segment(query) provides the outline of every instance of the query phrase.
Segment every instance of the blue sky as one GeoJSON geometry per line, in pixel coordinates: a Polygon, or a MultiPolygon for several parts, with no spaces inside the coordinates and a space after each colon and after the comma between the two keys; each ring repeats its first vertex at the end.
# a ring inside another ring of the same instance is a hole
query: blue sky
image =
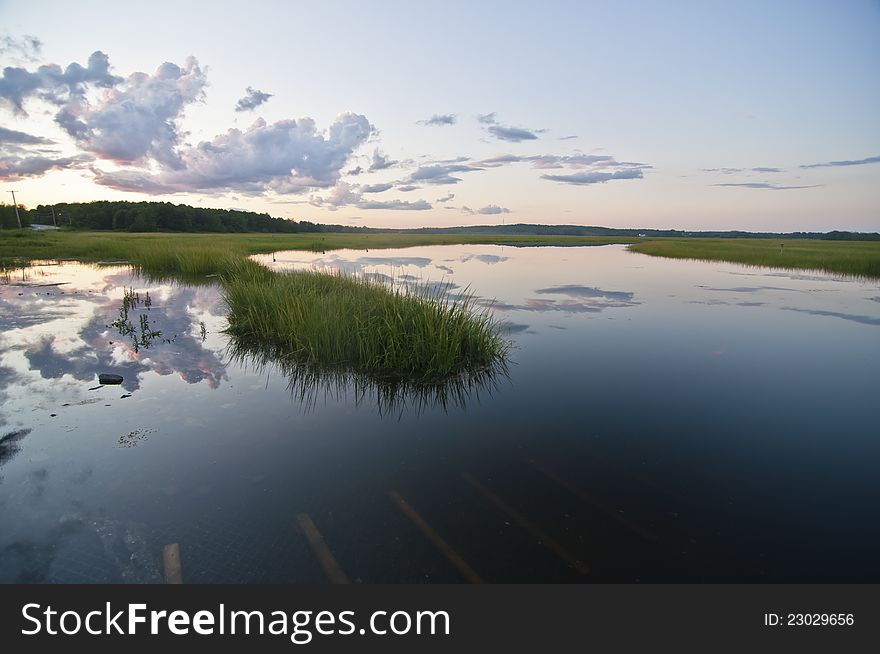
{"type": "Polygon", "coordinates": [[[221,3],[0,3],[0,185],[16,189],[24,204],[95,199],[151,199],[263,211],[280,216],[366,226],[418,226],[528,222],[709,229],[791,230],[880,229],[880,8],[879,2],[645,2],[437,3],[403,2],[221,3]]]}

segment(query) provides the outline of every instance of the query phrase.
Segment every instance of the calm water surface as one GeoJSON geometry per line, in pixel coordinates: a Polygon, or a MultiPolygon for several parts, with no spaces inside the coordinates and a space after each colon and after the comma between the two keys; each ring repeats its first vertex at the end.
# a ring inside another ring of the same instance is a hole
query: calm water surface
{"type": "Polygon", "coordinates": [[[179,543],[185,582],[321,582],[327,579],[299,522],[307,514],[352,582],[457,582],[466,576],[442,554],[439,537],[485,581],[880,581],[880,421],[880,284],[829,275],[651,258],[618,246],[553,248],[440,246],[392,250],[281,253],[257,258],[273,267],[337,269],[415,284],[447,282],[453,295],[468,288],[496,313],[515,345],[508,371],[483,385],[422,396],[389,394],[340,382],[293,381],[274,366],[233,360],[226,349],[224,306],[216,285],[148,282],[122,266],[42,265],[9,273],[0,295],[0,582],[161,582],[163,546],[179,543]],[[116,326],[127,287],[138,296],[129,313],[137,344],[116,326]],[[98,386],[102,371],[124,375],[123,386],[98,386]],[[154,335],[142,339],[141,314],[154,335]]]}

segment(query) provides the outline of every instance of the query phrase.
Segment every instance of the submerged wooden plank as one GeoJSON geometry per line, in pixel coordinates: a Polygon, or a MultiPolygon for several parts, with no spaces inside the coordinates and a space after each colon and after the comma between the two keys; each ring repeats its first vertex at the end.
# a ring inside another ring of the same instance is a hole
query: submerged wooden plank
{"type": "Polygon", "coordinates": [[[339,564],[336,560],[310,516],[306,513],[301,513],[297,515],[298,523],[324,571],[331,583],[336,584],[345,584],[349,583],[348,579],[339,564]]]}
{"type": "Polygon", "coordinates": [[[182,571],[180,558],[179,545],[176,543],[165,545],[163,552],[163,565],[165,581],[166,584],[182,584],[182,571]]]}
{"type": "Polygon", "coordinates": [[[392,500],[401,510],[419,529],[469,583],[480,584],[484,581],[467,563],[422,517],[397,491],[393,490],[388,493],[392,500]]]}
{"type": "Polygon", "coordinates": [[[658,537],[650,530],[642,526],[613,508],[584,489],[578,486],[535,461],[530,461],[529,465],[585,503],[593,507],[603,513],[645,540],[656,542],[658,537]]]}
{"type": "Polygon", "coordinates": [[[461,474],[469,484],[482,495],[505,513],[519,526],[533,535],[545,547],[581,574],[589,573],[589,567],[570,552],[553,538],[538,525],[522,514],[517,511],[502,498],[474,478],[471,474],[465,472],[461,474]]]}

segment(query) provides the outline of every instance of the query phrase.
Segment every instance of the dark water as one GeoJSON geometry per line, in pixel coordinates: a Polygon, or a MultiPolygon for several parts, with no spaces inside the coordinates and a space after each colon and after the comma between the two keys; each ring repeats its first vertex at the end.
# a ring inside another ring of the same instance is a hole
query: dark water
{"type": "Polygon", "coordinates": [[[364,582],[455,582],[476,576],[487,581],[880,581],[880,383],[880,285],[816,273],[793,273],[725,264],[663,260],[627,252],[621,247],[513,249],[490,246],[443,246],[399,250],[277,254],[275,267],[316,265],[392,277],[403,283],[450,281],[492,303],[516,344],[508,372],[482,387],[429,397],[379,397],[375,389],[289,383],[280,371],[231,361],[223,333],[224,309],[216,287],[146,282],[122,267],[42,266],[12,273],[0,289],[0,578],[5,582],[161,582],[163,546],[179,543],[184,582],[319,582],[328,579],[300,522],[307,514],[348,580],[364,582]],[[109,325],[118,319],[126,286],[139,295],[129,315],[138,339],[141,313],[158,335],[137,344],[109,325]],[[95,388],[100,372],[118,372],[124,385],[95,388]]]}

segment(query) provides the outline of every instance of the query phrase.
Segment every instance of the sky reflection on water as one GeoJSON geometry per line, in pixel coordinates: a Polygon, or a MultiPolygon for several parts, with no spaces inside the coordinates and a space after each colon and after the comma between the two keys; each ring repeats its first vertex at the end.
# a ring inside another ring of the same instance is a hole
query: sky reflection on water
{"type": "Polygon", "coordinates": [[[382,276],[407,284],[448,283],[452,295],[468,289],[495,312],[514,344],[509,370],[486,388],[459,388],[444,401],[388,403],[382,391],[344,380],[298,378],[270,362],[234,358],[224,335],[225,311],[217,286],[143,281],[121,266],[44,265],[11,274],[0,295],[0,581],[159,581],[162,545],[180,542],[185,581],[324,581],[322,572],[295,522],[297,513],[309,513],[350,579],[365,581],[459,581],[457,573],[389,499],[391,490],[405,498],[483,578],[492,581],[880,581],[877,472],[876,372],[880,363],[880,284],[820,274],[651,258],[617,247],[519,248],[490,246],[436,246],[383,251],[285,252],[255,258],[275,268],[316,268],[382,276]],[[135,350],[113,327],[126,287],[151,295],[150,321],[174,340],[135,350]],[[493,494],[552,537],[573,559],[563,561],[482,492],[493,494]],[[124,386],[95,388],[99,372],[119,372],[124,386]],[[570,560],[588,563],[591,572],[582,575],[570,560]]]}

